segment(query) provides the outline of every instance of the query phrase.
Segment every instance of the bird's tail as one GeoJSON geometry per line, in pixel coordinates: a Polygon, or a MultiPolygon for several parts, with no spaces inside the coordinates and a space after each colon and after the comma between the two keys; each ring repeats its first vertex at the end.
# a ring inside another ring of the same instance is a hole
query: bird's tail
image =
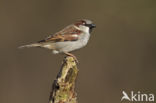
{"type": "Polygon", "coordinates": [[[31,44],[25,45],[18,47],[19,49],[24,48],[36,47],[40,47],[42,45],[39,43],[35,43],[31,44]]]}

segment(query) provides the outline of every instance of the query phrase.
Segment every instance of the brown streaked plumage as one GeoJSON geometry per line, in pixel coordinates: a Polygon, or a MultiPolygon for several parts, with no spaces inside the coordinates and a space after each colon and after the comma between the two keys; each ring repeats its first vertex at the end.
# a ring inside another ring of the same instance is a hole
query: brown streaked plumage
{"type": "Polygon", "coordinates": [[[68,52],[70,52],[81,48],[85,46],[88,42],[90,35],[91,32],[94,27],[95,29],[95,25],[92,22],[92,21],[85,19],[83,19],[78,21],[77,22],[66,27],[62,30],[58,32],[53,35],[51,35],[46,38],[42,40],[32,44],[26,45],[20,47],[18,48],[29,47],[41,47],[45,48],[50,49],[52,50],[54,54],[59,53],[66,53],[64,54],[72,56],[77,60],[75,56],[72,54],[68,52]]]}
{"type": "Polygon", "coordinates": [[[78,38],[78,36],[77,37],[73,35],[76,35],[74,34],[79,35],[83,32],[79,30],[74,27],[72,26],[74,25],[71,25],[65,28],[59,32],[58,32],[53,35],[51,35],[45,39],[38,42],[38,43],[51,42],[56,42],[71,41],[76,41],[78,38]]]}

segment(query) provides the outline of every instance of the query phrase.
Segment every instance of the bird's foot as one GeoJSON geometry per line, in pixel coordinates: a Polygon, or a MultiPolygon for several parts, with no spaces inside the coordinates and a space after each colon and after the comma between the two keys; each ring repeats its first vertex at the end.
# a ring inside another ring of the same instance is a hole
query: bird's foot
{"type": "Polygon", "coordinates": [[[63,52],[67,55],[73,57],[77,64],[78,62],[79,64],[79,62],[75,55],[72,54],[67,52],[63,52]]]}

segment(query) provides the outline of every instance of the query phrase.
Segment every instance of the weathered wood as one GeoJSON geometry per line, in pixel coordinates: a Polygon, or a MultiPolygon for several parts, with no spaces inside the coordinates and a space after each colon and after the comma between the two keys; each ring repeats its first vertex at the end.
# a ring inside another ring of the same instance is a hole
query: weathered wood
{"type": "Polygon", "coordinates": [[[51,93],[50,94],[49,103],[77,103],[77,95],[75,91],[75,82],[78,72],[77,65],[73,57],[69,56],[67,56],[64,60],[62,65],[61,68],[61,69],[57,76],[56,80],[54,80],[51,93]]]}

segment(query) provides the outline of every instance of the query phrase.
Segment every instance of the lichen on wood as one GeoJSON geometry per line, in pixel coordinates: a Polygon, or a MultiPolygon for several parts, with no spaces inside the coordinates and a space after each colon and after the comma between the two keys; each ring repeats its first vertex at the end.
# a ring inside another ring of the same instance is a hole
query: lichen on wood
{"type": "Polygon", "coordinates": [[[73,57],[69,56],[65,57],[65,58],[61,67],[61,69],[57,76],[56,80],[54,80],[51,93],[50,94],[49,103],[77,103],[77,95],[75,91],[75,82],[78,72],[77,65],[73,57]]]}

